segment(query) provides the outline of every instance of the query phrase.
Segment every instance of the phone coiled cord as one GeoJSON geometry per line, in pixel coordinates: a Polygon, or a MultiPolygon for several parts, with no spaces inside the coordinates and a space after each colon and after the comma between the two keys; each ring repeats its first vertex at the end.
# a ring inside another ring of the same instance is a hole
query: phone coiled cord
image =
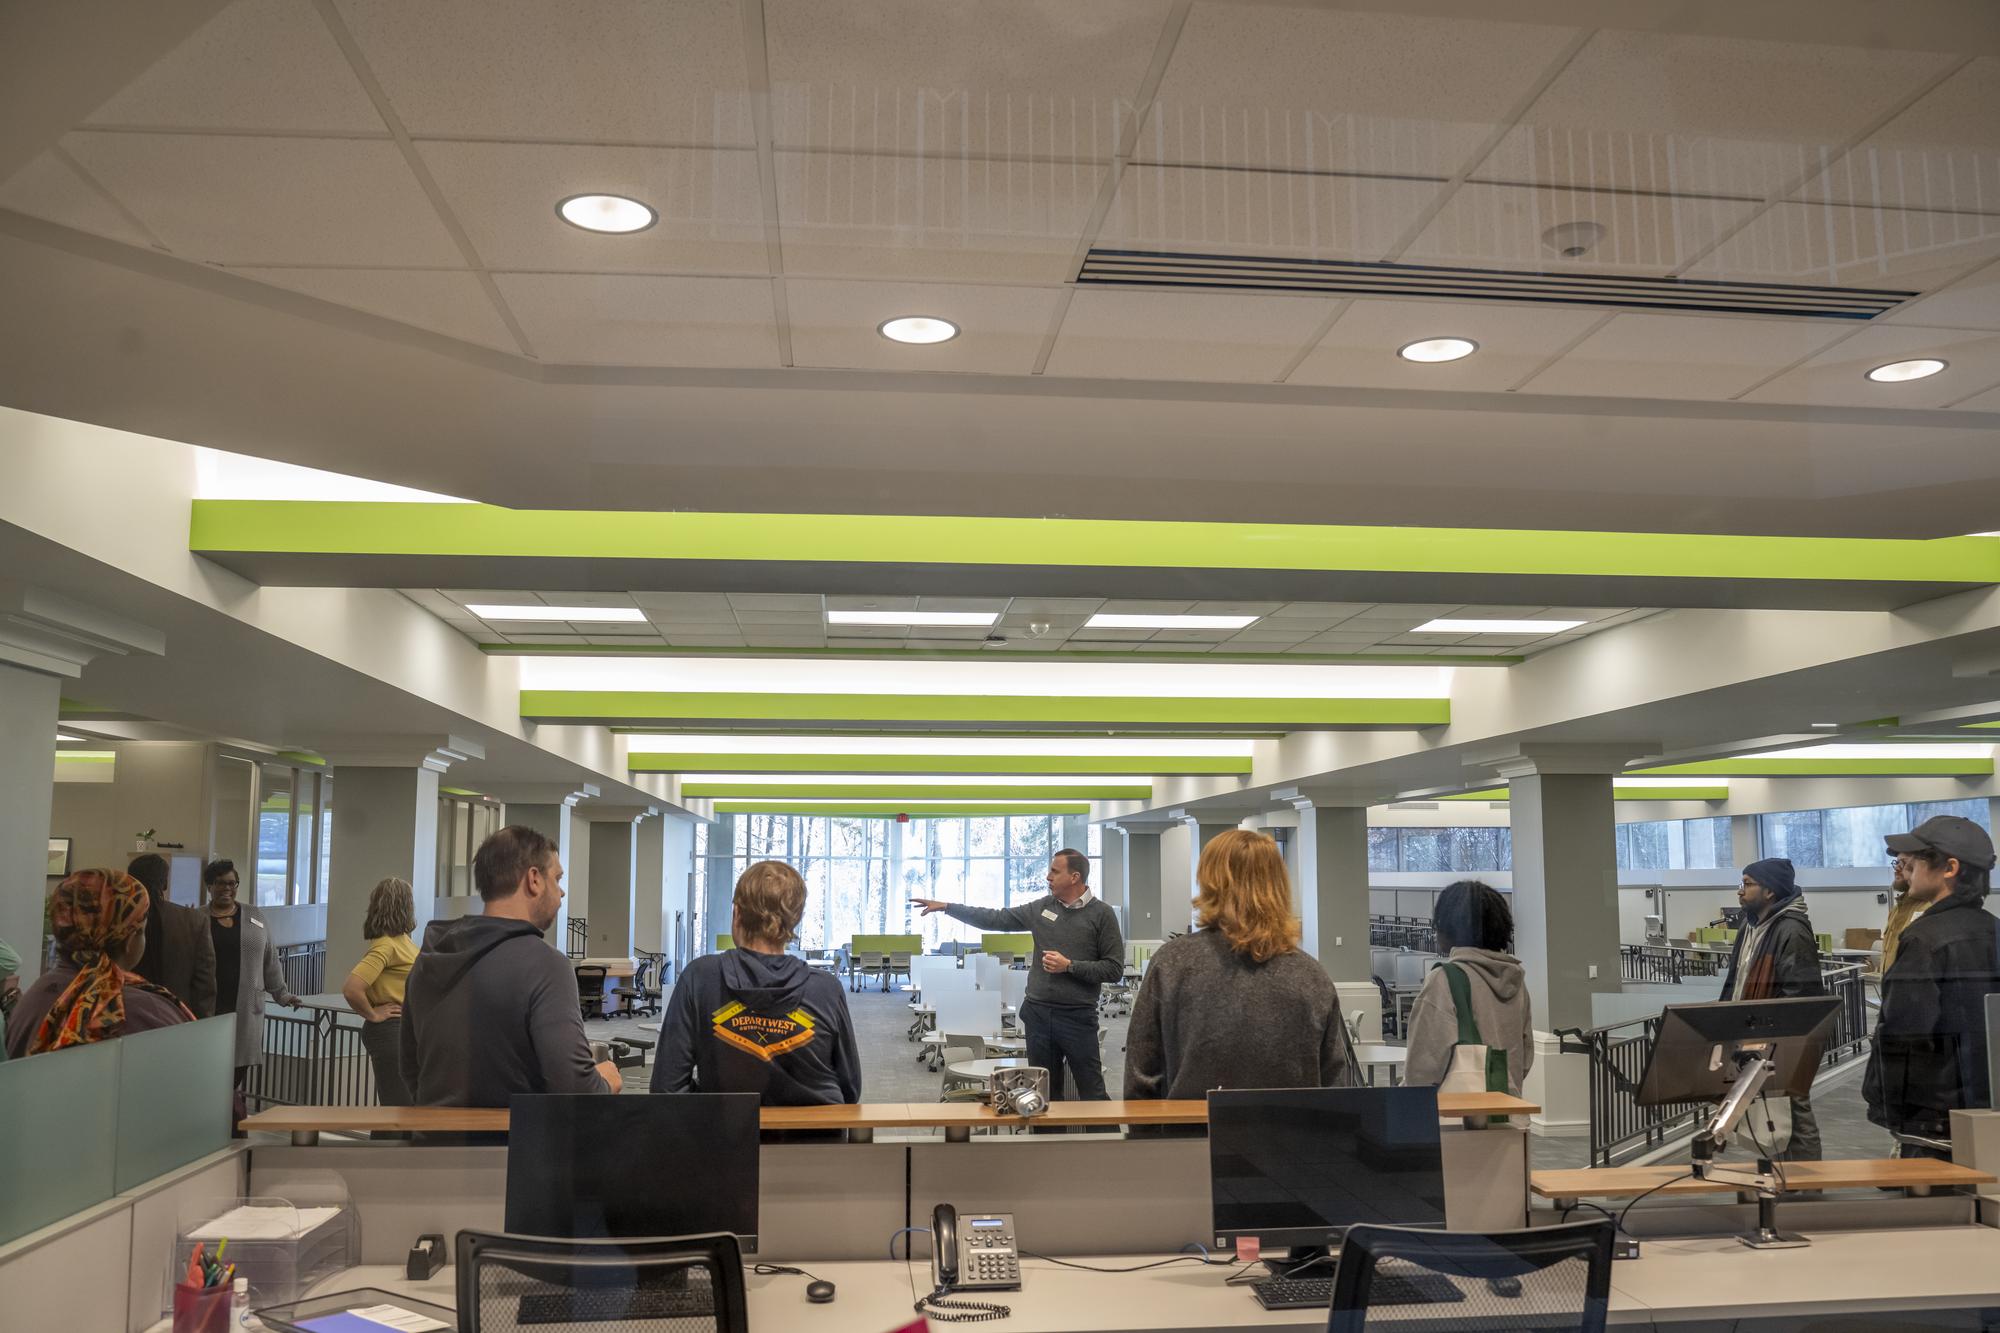
{"type": "Polygon", "coordinates": [[[1011,1316],[1011,1307],[991,1303],[958,1299],[944,1299],[953,1289],[948,1286],[939,1286],[933,1292],[917,1301],[913,1308],[916,1314],[940,1322],[981,1322],[1003,1319],[1011,1316]]]}

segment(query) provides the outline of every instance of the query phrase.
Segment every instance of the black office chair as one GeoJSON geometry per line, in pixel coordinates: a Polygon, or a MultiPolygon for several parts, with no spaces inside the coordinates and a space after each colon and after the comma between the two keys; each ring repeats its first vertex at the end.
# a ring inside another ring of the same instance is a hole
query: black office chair
{"type": "Polygon", "coordinates": [[[727,1233],[658,1239],[568,1240],[461,1231],[456,1236],[456,1293],[460,1333],[620,1333],[641,1328],[670,1328],[676,1333],[748,1333],[744,1278],[738,1239],[727,1233]]]}
{"type": "Polygon", "coordinates": [[[643,1014],[654,1015],[659,1014],[663,992],[652,985],[653,975],[661,956],[642,952],[635,953],[636,963],[632,984],[628,986],[614,987],[612,994],[621,1001],[624,1016],[635,1017],[643,1014]]]}
{"type": "Polygon", "coordinates": [[[608,970],[602,966],[579,966],[574,968],[578,991],[580,1010],[585,1019],[608,1017],[605,1006],[607,997],[604,988],[608,970]]]}
{"type": "Polygon", "coordinates": [[[1535,1331],[1598,1333],[1606,1326],[1614,1226],[1608,1219],[1598,1219],[1566,1225],[1482,1234],[1357,1224],[1346,1231],[1334,1279],[1327,1333],[1354,1333],[1393,1327],[1397,1333],[1535,1331]],[[1388,1280],[1406,1288],[1395,1302],[1377,1305],[1378,1320],[1370,1322],[1370,1294],[1388,1280]]]}

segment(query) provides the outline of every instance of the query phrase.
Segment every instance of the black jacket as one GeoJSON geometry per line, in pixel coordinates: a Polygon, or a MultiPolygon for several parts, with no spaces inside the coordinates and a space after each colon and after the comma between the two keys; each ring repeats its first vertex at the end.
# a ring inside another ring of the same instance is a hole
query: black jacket
{"type": "Polygon", "coordinates": [[[1933,904],[1904,930],[1894,965],[1882,980],[1880,1017],[1863,1089],[1871,1120],[1888,1129],[1948,1138],[1950,1110],[1988,1106],[1990,1096],[1984,1009],[1985,995],[2000,988],[2000,921],[1983,909],[1983,901],[1954,894],[1933,904]]]}
{"type": "MultiPolygon", "coordinates": [[[[1821,970],[1817,940],[1802,898],[1794,897],[1778,906],[1755,959],[1746,961],[1751,970],[1743,1000],[1822,996],[1826,993],[1821,970]]],[[[1741,954],[1753,930],[1747,927],[1739,930],[1725,976],[1721,999],[1733,999],[1739,966],[1747,965],[1741,954]]]]}
{"type": "Polygon", "coordinates": [[[471,916],[431,923],[406,983],[399,1062],[416,1106],[506,1107],[514,1093],[603,1093],[610,1089],[595,1067],[583,1027],[576,979],[569,960],[555,950],[529,922],[497,917],[471,916]]]}
{"type": "Polygon", "coordinates": [[[734,949],[692,961],[672,991],[663,1020],[650,1089],[654,1092],[754,1092],[765,1105],[788,1106],[859,1103],[861,1096],[861,1072],[855,1033],[840,982],[830,974],[817,973],[799,958],[734,949]]]}

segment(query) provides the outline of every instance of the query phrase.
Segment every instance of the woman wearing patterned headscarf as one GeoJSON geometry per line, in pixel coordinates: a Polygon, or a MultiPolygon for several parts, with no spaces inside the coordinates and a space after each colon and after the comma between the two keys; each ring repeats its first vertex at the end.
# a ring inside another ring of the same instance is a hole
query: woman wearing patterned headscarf
{"type": "Polygon", "coordinates": [[[25,989],[7,1025],[7,1049],[10,1057],[51,1051],[190,1021],[193,1015],[174,995],[131,971],[143,954],[150,899],[140,882],[116,870],[81,870],[65,878],[49,899],[49,919],[60,962],[25,989]]]}

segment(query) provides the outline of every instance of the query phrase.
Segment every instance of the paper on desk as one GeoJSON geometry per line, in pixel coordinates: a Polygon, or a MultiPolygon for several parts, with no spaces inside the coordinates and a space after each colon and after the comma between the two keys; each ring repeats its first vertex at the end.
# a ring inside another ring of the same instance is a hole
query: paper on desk
{"type": "Polygon", "coordinates": [[[338,1215],[338,1207],[314,1207],[295,1209],[284,1207],[261,1207],[244,1205],[233,1209],[187,1235],[185,1239],[248,1241],[299,1238],[338,1215]]]}
{"type": "Polygon", "coordinates": [[[440,1330],[449,1333],[449,1325],[391,1304],[384,1304],[347,1311],[304,1321],[298,1326],[313,1333],[378,1333],[385,1329],[401,1333],[435,1333],[440,1330]]]}

